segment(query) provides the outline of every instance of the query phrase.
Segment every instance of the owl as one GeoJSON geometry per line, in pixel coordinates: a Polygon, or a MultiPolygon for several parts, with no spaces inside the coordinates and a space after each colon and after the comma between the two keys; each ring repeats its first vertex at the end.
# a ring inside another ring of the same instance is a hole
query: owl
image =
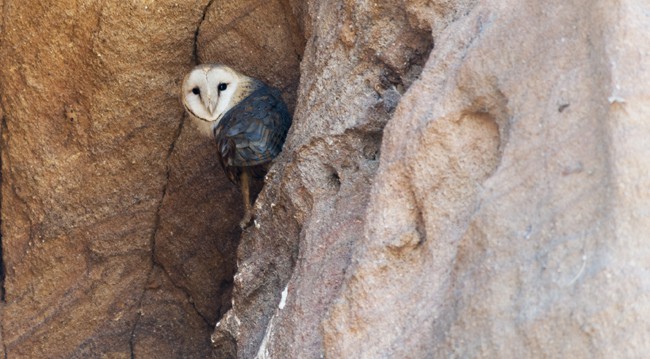
{"type": "Polygon", "coordinates": [[[206,64],[197,66],[185,76],[182,85],[182,102],[187,112],[193,117],[208,124],[217,147],[217,157],[227,177],[241,189],[245,213],[240,223],[241,228],[247,227],[252,220],[251,181],[263,181],[272,161],[281,151],[293,119],[278,90],[270,87],[258,80],[244,75],[225,65],[210,65],[206,64]]]}

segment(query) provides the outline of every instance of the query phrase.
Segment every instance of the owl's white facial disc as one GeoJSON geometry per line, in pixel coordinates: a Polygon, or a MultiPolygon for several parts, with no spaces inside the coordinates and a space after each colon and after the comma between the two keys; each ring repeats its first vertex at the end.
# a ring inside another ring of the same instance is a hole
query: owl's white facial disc
{"type": "Polygon", "coordinates": [[[217,123],[226,112],[235,105],[232,100],[240,81],[240,75],[233,70],[225,66],[217,65],[212,66],[208,65],[201,65],[194,69],[185,77],[182,88],[183,103],[188,112],[202,120],[210,122],[214,122],[213,127],[217,123]]]}

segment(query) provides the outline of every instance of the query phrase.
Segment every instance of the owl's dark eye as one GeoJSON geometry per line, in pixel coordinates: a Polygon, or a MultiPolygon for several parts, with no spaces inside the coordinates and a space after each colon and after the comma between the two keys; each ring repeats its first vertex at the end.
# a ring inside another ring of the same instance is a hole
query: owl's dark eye
{"type": "Polygon", "coordinates": [[[200,89],[197,87],[196,87],[192,89],[192,93],[196,95],[199,95],[200,93],[200,89]]]}
{"type": "Polygon", "coordinates": [[[220,83],[218,86],[218,91],[224,91],[227,89],[227,85],[229,84],[224,83],[220,83]]]}

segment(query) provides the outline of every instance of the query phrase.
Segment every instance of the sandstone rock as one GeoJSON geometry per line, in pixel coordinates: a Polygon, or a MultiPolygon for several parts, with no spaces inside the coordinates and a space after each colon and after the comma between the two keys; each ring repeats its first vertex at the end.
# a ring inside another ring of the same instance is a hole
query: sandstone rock
{"type": "MultiPolygon", "coordinates": [[[[632,323],[646,312],[640,263],[647,262],[633,229],[645,227],[647,197],[637,184],[646,170],[647,146],[622,140],[622,126],[645,134],[637,116],[647,112],[647,90],[630,78],[647,78],[647,67],[621,65],[620,55],[635,51],[615,44],[645,44],[642,9],[635,5],[603,4],[586,12],[587,2],[558,3],[449,3],[437,6],[414,1],[403,5],[343,1],[331,6],[313,3],[306,4],[308,41],[303,61],[295,123],[287,147],[257,205],[263,209],[259,227],[244,234],[239,250],[233,309],[219,325],[214,336],[236,342],[238,357],[432,357],[467,356],[514,357],[638,356],[647,351],[646,323],[632,323]],[[428,26],[437,44],[421,76],[400,100],[398,95],[419,72],[410,60],[426,54],[427,36],[413,36],[428,26]],[[378,173],[364,155],[370,127],[378,132],[390,117],[383,139],[378,173]],[[379,112],[383,105],[400,101],[395,115],[379,112]],[[604,10],[609,6],[626,16],[617,19],[604,10]],[[630,166],[612,166],[612,159],[625,161],[630,166]],[[612,137],[627,143],[623,146],[611,144],[612,137]]],[[[642,64],[645,47],[630,57],[642,64]]]]}
{"type": "Polygon", "coordinates": [[[649,114],[647,82],[650,72],[641,54],[648,51],[648,22],[640,4],[605,2],[593,8],[589,2],[494,2],[483,3],[435,36],[437,45],[420,79],[403,98],[385,132],[380,169],[376,175],[363,237],[355,251],[356,262],[338,302],[324,324],[326,356],[331,357],[636,357],[648,352],[648,308],[642,264],[649,261],[642,244],[648,224],[647,203],[648,146],[636,141],[637,136],[647,136],[649,128],[638,121],[649,114]]]}
{"type": "Polygon", "coordinates": [[[247,231],[242,238],[238,252],[238,272],[235,278],[234,307],[219,324],[213,338],[220,347],[231,348],[235,339],[239,358],[266,357],[317,357],[322,351],[323,340],[321,322],[337,297],[350,262],[353,248],[363,230],[364,216],[373,177],[378,165],[382,129],[392,113],[402,91],[411,84],[422,67],[432,44],[429,30],[410,27],[405,9],[386,1],[379,12],[372,9],[372,4],[364,2],[347,2],[340,8],[309,3],[304,31],[309,34],[301,69],[301,80],[294,123],[284,150],[270,174],[265,188],[257,202],[259,210],[258,226],[247,231]],[[288,294],[283,310],[278,309],[283,290],[288,294]],[[382,36],[388,36],[394,40],[384,42],[382,36]]]}
{"type": "Polygon", "coordinates": [[[197,36],[197,55],[200,63],[222,63],[230,66],[245,74],[259,79],[281,90],[289,107],[293,110],[296,100],[296,90],[300,76],[299,68],[304,46],[304,40],[297,21],[287,0],[257,1],[246,0],[234,2],[211,2],[197,36]]]}
{"type": "MultiPolygon", "coordinates": [[[[2,100],[6,125],[3,132],[2,222],[6,299],[2,322],[4,346],[8,357],[128,357],[134,353],[164,353],[170,347],[180,356],[199,356],[210,352],[209,334],[222,306],[220,296],[230,297],[228,286],[233,270],[233,252],[238,234],[222,227],[214,229],[232,202],[222,200],[187,210],[189,199],[213,193],[194,190],[207,184],[219,190],[219,180],[195,172],[214,170],[206,150],[197,151],[195,168],[186,168],[180,181],[173,161],[191,156],[192,145],[179,139],[184,113],[178,101],[178,84],[184,72],[193,66],[195,34],[208,1],[185,4],[167,1],[148,4],[11,2],[4,1],[1,66],[2,100]],[[177,255],[183,260],[182,266],[168,253],[175,248],[169,242],[187,244],[177,255]],[[170,238],[177,222],[187,220],[187,224],[170,238]],[[176,205],[185,212],[170,211],[176,205]],[[198,273],[187,280],[187,272],[198,273]]],[[[205,143],[196,138],[188,142],[205,143]]]]}

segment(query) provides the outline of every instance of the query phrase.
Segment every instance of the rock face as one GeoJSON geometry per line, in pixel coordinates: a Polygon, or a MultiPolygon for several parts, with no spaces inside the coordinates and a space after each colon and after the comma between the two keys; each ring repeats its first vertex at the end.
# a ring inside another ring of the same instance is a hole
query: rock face
{"type": "Polygon", "coordinates": [[[193,66],[195,35],[208,1],[183,4],[171,1],[142,4],[61,2],[54,4],[4,1],[1,60],[2,106],[4,111],[2,153],[2,220],[5,301],[2,322],[3,342],[7,357],[204,357],[211,352],[209,337],[218,316],[228,308],[238,231],[223,223],[238,219],[234,210],[240,201],[219,174],[210,153],[209,140],[190,135],[191,126],[184,126],[184,112],[178,101],[178,84],[183,73],[193,66]]]}
{"type": "Polygon", "coordinates": [[[339,358],[428,357],[639,357],[650,351],[645,264],[650,262],[643,242],[650,230],[650,149],[649,100],[650,8],[640,1],[419,1],[289,1],[105,3],[66,2],[44,5],[34,1],[0,0],[0,83],[2,130],[2,349],[6,357],[138,357],[339,358]],[[237,226],[241,213],[239,193],[220,172],[211,143],[184,115],[177,94],[182,76],[197,62],[223,62],[281,89],[294,114],[294,125],[256,203],[256,224],[242,233],[237,226]]]}
{"type": "Polygon", "coordinates": [[[403,97],[384,134],[381,164],[375,179],[362,237],[354,251],[355,261],[338,301],[324,321],[324,350],[328,357],[584,357],[643,356],[648,348],[648,320],[638,320],[650,311],[643,269],[649,258],[642,248],[648,224],[648,176],[650,147],[636,136],[647,136],[650,127],[639,121],[649,114],[647,81],[650,77],[649,61],[641,59],[649,48],[647,6],[603,2],[589,9],[590,2],[494,2],[474,6],[465,16],[434,36],[437,44],[420,78],[403,97]]]}

